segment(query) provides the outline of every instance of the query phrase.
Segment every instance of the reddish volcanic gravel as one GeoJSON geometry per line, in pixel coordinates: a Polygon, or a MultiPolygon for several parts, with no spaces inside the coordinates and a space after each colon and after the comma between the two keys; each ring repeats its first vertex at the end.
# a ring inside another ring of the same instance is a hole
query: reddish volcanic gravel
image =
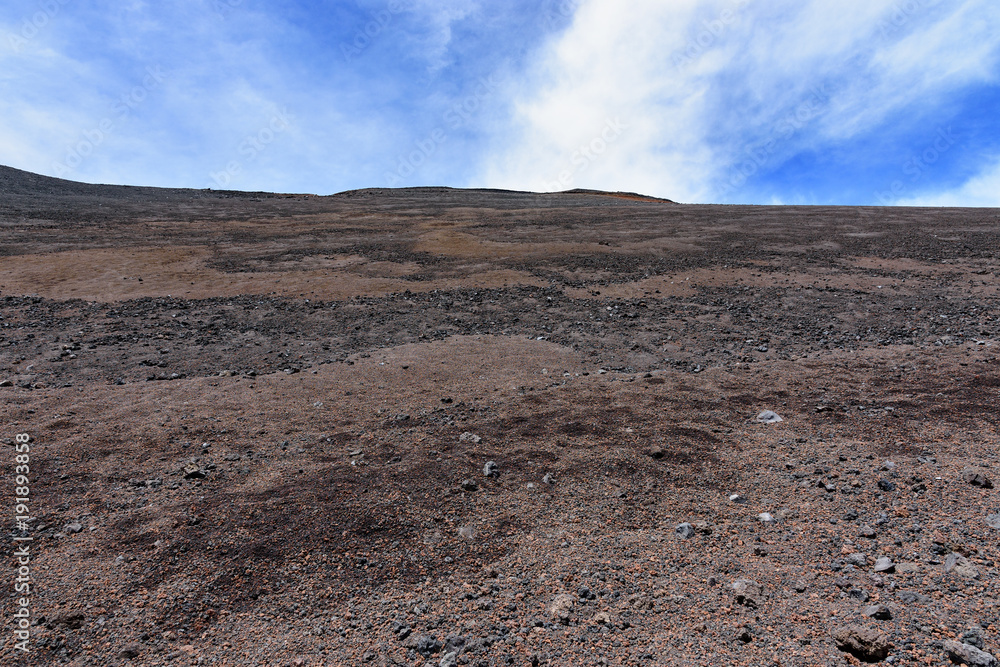
{"type": "Polygon", "coordinates": [[[436,188],[360,191],[325,197],[89,186],[0,169],[0,471],[9,490],[15,482],[16,434],[30,434],[30,522],[19,531],[11,495],[6,515],[3,665],[475,665],[990,665],[1000,656],[1000,262],[1000,213],[994,210],[698,206],[590,192],[545,195],[436,188]],[[16,548],[30,544],[30,649],[16,648],[16,548]],[[782,420],[758,420],[769,409],[782,420]]]}

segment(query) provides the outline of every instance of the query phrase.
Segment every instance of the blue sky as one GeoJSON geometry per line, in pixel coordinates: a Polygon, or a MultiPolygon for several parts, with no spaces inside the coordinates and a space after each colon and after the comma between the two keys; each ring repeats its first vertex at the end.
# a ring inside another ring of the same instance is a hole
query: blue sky
{"type": "Polygon", "coordinates": [[[1000,206],[1000,4],[993,0],[595,0],[377,0],[369,1],[177,0],[170,2],[67,0],[29,0],[0,5],[0,164],[87,182],[328,194],[352,188],[433,185],[550,191],[580,187],[643,192],[684,202],[1000,206]]]}

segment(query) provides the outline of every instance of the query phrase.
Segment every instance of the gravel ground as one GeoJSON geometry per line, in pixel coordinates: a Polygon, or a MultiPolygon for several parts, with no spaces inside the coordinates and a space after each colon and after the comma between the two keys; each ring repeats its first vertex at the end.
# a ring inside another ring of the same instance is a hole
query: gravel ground
{"type": "Polygon", "coordinates": [[[1000,652],[1000,471],[998,335],[1000,216],[996,210],[695,206],[591,191],[553,195],[427,188],[357,191],[328,197],[110,187],[69,183],[0,167],[0,402],[3,478],[15,479],[15,433],[31,434],[31,522],[20,532],[9,509],[3,665],[702,665],[989,665],[1000,652]],[[14,648],[16,537],[31,537],[31,654],[14,648]],[[770,409],[781,421],[757,419],[770,409]]]}

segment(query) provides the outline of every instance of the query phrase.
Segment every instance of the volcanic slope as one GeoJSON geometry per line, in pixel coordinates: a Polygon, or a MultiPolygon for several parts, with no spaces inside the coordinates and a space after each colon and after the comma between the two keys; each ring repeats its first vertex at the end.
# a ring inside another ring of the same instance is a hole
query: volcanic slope
{"type": "MultiPolygon", "coordinates": [[[[2,664],[143,665],[829,665],[887,658],[898,664],[949,664],[958,650],[1000,655],[998,355],[1000,211],[988,209],[691,206],[624,193],[580,191],[549,194],[440,188],[370,189],[325,196],[100,186],[61,181],[2,167],[0,171],[0,414],[4,479],[15,479],[15,434],[30,434],[30,529],[7,537],[31,537],[31,655],[16,650],[11,629],[0,649],[2,664]],[[755,420],[764,409],[780,414],[779,424],[755,420]]],[[[8,585],[2,613],[12,619],[19,599],[8,585]]]]}

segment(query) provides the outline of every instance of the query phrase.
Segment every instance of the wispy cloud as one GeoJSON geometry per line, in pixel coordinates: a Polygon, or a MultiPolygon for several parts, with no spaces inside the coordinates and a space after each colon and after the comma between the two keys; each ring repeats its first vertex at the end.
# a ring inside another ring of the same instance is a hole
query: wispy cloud
{"type": "Polygon", "coordinates": [[[636,0],[626,5],[608,0],[513,0],[501,4],[472,0],[178,0],[168,4],[135,0],[110,6],[102,0],[48,0],[0,5],[0,163],[80,180],[199,187],[228,180],[228,188],[325,192],[375,185],[479,185],[539,190],[586,187],[642,191],[684,201],[876,203],[899,180],[893,203],[935,196],[974,197],[980,176],[987,185],[1000,147],[1000,133],[992,113],[1000,99],[1000,5],[992,0],[636,0]],[[913,181],[906,162],[926,150],[939,128],[952,128],[955,142],[913,181]],[[259,138],[278,113],[295,117],[278,132],[259,138]],[[163,72],[150,86],[148,71],[163,72]]]}
{"type": "Polygon", "coordinates": [[[907,206],[959,206],[982,207],[1000,207],[1000,157],[994,157],[983,171],[956,188],[950,190],[938,192],[926,192],[919,196],[900,199],[897,204],[907,206]]]}
{"type": "MultiPolygon", "coordinates": [[[[946,3],[929,0],[856,0],[759,3],[742,0],[706,2],[637,2],[629,12],[611,0],[589,0],[579,10],[571,27],[555,40],[515,94],[518,102],[506,148],[489,157],[482,180],[512,187],[536,188],[547,182],[609,116],[623,118],[634,128],[601,161],[574,175],[574,186],[640,189],[688,201],[735,200],[769,201],[789,184],[768,178],[802,155],[825,154],[850,169],[849,158],[837,149],[858,141],[893,134],[896,146],[925,134],[925,125],[948,113],[954,92],[972,86],[994,85],[1000,42],[1000,9],[995,3],[973,0],[946,3]]],[[[862,145],[850,151],[863,161],[872,157],[862,145]]]]}

